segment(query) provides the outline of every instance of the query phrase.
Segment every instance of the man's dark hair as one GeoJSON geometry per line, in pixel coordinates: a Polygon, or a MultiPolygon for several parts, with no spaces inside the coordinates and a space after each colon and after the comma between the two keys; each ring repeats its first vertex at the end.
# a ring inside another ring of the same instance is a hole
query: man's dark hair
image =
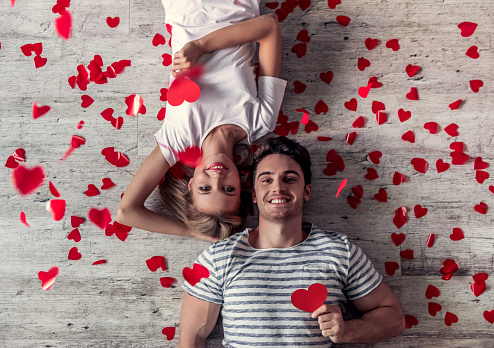
{"type": "Polygon", "coordinates": [[[311,163],[310,156],[306,148],[295,141],[282,136],[275,138],[270,138],[261,145],[254,155],[251,172],[251,182],[254,187],[256,173],[258,164],[267,156],[273,154],[281,154],[289,156],[297,162],[300,166],[304,175],[305,186],[311,183],[311,163]]]}

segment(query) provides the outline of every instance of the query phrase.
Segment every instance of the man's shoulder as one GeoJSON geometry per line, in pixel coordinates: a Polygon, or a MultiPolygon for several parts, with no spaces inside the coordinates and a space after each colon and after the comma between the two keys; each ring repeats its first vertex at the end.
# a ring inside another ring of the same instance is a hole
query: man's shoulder
{"type": "Polygon", "coordinates": [[[348,243],[348,239],[347,235],[337,232],[319,228],[312,224],[312,227],[310,235],[313,239],[327,240],[331,240],[337,242],[339,242],[348,243]]]}

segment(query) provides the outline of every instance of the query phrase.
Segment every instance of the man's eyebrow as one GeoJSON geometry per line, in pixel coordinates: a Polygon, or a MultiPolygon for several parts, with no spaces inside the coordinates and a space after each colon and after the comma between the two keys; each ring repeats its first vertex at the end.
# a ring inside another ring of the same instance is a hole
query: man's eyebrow
{"type": "MultiPolygon", "coordinates": [[[[301,175],[297,172],[293,170],[286,170],[288,171],[284,171],[283,174],[294,174],[298,176],[299,178],[300,176],[301,175]]],[[[263,175],[271,175],[274,173],[267,171],[263,172],[262,172],[258,175],[257,179],[258,179],[263,175]]]]}

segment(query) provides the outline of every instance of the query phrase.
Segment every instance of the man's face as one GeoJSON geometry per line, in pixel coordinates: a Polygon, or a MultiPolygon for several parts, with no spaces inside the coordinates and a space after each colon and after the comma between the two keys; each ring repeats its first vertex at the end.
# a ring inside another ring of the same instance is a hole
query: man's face
{"type": "Polygon", "coordinates": [[[258,163],[254,180],[253,202],[257,204],[261,218],[276,223],[281,223],[302,214],[304,202],[309,200],[311,193],[311,185],[305,185],[303,172],[299,164],[288,155],[274,154],[267,156],[258,163]]]}

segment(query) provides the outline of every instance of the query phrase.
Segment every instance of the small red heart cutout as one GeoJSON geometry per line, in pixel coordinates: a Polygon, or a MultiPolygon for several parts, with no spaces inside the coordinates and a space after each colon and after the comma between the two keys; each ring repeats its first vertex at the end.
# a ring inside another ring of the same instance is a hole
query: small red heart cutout
{"type": "Polygon", "coordinates": [[[311,313],[320,307],[325,303],[328,293],[327,287],[319,283],[315,283],[309,286],[308,290],[303,289],[299,289],[293,292],[291,296],[291,301],[294,306],[299,309],[307,312],[311,313]]]}
{"type": "Polygon", "coordinates": [[[5,167],[12,169],[18,168],[19,164],[15,159],[13,156],[9,156],[6,162],[5,167]]]}
{"type": "Polygon", "coordinates": [[[382,111],[378,111],[376,114],[376,120],[379,126],[387,122],[387,117],[386,113],[382,111]]]}
{"type": "Polygon", "coordinates": [[[398,234],[393,232],[391,235],[391,239],[393,243],[397,246],[401,245],[405,240],[406,239],[406,235],[403,233],[398,234]]]}
{"type": "Polygon", "coordinates": [[[359,96],[360,96],[365,99],[367,97],[372,86],[372,83],[368,83],[368,85],[364,87],[359,87],[358,92],[359,96]]]}
{"type": "Polygon", "coordinates": [[[438,303],[433,302],[429,302],[428,305],[428,311],[431,316],[436,316],[437,312],[441,311],[442,310],[442,306],[438,303]]]}
{"type": "Polygon", "coordinates": [[[364,58],[358,58],[358,62],[357,66],[360,71],[364,71],[365,69],[371,65],[370,61],[364,58]]]}
{"type": "Polygon", "coordinates": [[[395,172],[393,176],[393,184],[397,186],[406,181],[406,176],[398,172],[395,172]]]}
{"type": "Polygon", "coordinates": [[[398,39],[392,39],[386,42],[386,46],[387,48],[391,48],[394,51],[398,51],[400,49],[400,45],[399,44],[398,39]]]}
{"type": "Polygon", "coordinates": [[[407,215],[406,217],[407,209],[406,207],[401,207],[395,210],[395,214],[393,220],[393,222],[398,229],[399,229],[404,226],[405,223],[406,225],[407,219],[407,215]]]}
{"type": "Polygon", "coordinates": [[[379,112],[380,111],[384,111],[386,109],[385,104],[379,101],[373,101],[372,104],[372,112],[375,114],[379,112]]]}
{"type": "Polygon", "coordinates": [[[20,215],[20,221],[25,225],[28,227],[30,227],[30,226],[27,221],[26,218],[26,216],[24,212],[21,212],[20,215]]]}
{"type": "Polygon", "coordinates": [[[455,137],[459,135],[458,130],[458,125],[454,123],[452,123],[444,128],[444,131],[449,135],[453,137],[455,137]]]}
{"type": "Polygon", "coordinates": [[[46,210],[52,214],[52,218],[56,221],[59,221],[64,217],[65,213],[66,205],[66,201],[61,199],[52,199],[47,202],[46,206],[46,210]]]}
{"type": "Polygon", "coordinates": [[[32,167],[28,167],[20,165],[13,170],[11,175],[12,179],[12,182],[14,186],[22,196],[29,195],[33,193],[43,184],[45,177],[45,173],[43,167],[39,166],[32,167]]]}
{"type": "Polygon", "coordinates": [[[116,221],[113,223],[114,231],[114,232],[117,238],[123,242],[126,240],[129,234],[133,227],[122,224],[121,224],[116,221]]]}
{"type": "MultiPolygon", "coordinates": [[[[363,196],[363,189],[361,185],[357,185],[359,186],[352,187],[351,190],[354,195],[358,198],[362,198],[363,196]]],[[[346,180],[348,179],[344,179],[346,180]]],[[[346,181],[345,182],[346,185],[346,181]]]]}
{"type": "Polygon", "coordinates": [[[418,325],[418,321],[416,317],[406,314],[404,317],[405,324],[405,328],[407,329],[411,329],[413,326],[417,326],[418,325]]]}
{"type": "Polygon", "coordinates": [[[459,99],[454,102],[450,104],[449,103],[449,108],[452,110],[458,109],[460,106],[462,102],[462,99],[459,99]]]}
{"type": "Polygon", "coordinates": [[[77,228],[86,221],[85,220],[85,219],[81,217],[75,216],[71,216],[71,225],[73,228],[77,228]]]}
{"type": "Polygon", "coordinates": [[[478,59],[480,55],[479,55],[478,51],[478,47],[476,46],[472,46],[467,50],[466,55],[469,57],[473,59],[478,59]]]}
{"type": "Polygon", "coordinates": [[[330,9],[335,9],[337,5],[341,4],[341,0],[328,0],[328,5],[330,9]]]}
{"type": "Polygon", "coordinates": [[[34,62],[35,66],[36,69],[45,66],[47,62],[47,58],[44,58],[38,55],[37,54],[34,58],[34,62]]]}
{"type": "Polygon", "coordinates": [[[96,196],[100,194],[100,192],[94,184],[90,184],[89,183],[88,188],[84,193],[87,197],[91,197],[96,196]]]}
{"type": "Polygon", "coordinates": [[[429,284],[427,288],[425,293],[425,297],[428,299],[432,299],[434,297],[439,297],[440,295],[440,290],[436,287],[430,284],[429,284]]]}
{"type": "Polygon", "coordinates": [[[67,40],[71,37],[72,25],[72,16],[70,11],[67,10],[60,15],[62,16],[57,17],[55,20],[55,26],[57,34],[62,38],[66,40],[67,40]]]}
{"type": "Polygon", "coordinates": [[[413,260],[414,258],[413,250],[409,249],[404,250],[400,251],[400,257],[407,259],[413,260]]]}
{"type": "Polygon", "coordinates": [[[427,170],[428,166],[428,162],[424,159],[420,158],[413,158],[411,161],[411,163],[416,171],[420,172],[425,174],[427,170]]]}
{"type": "MultiPolygon", "coordinates": [[[[299,81],[295,81],[293,82],[294,88],[294,93],[296,94],[300,94],[304,92],[307,86],[303,83],[299,81]]],[[[322,72],[321,75],[323,74],[322,72]]],[[[322,80],[322,77],[321,78],[322,80]]]]}
{"type": "Polygon", "coordinates": [[[42,282],[42,286],[43,290],[47,290],[52,286],[55,281],[56,277],[57,276],[59,272],[59,268],[57,267],[52,267],[46,272],[42,271],[38,272],[38,277],[41,282],[42,282]]]}
{"type": "Polygon", "coordinates": [[[22,148],[17,148],[12,154],[15,160],[22,162],[25,161],[25,153],[26,153],[24,149],[22,148]]]}
{"type": "Polygon", "coordinates": [[[382,83],[377,80],[377,77],[371,77],[370,79],[369,77],[368,84],[370,83],[371,84],[371,88],[378,88],[382,87],[382,83]]]}
{"type": "Polygon", "coordinates": [[[477,284],[479,283],[473,282],[471,285],[471,289],[475,296],[477,297],[483,293],[486,289],[486,287],[485,283],[477,284]]]}
{"type": "Polygon", "coordinates": [[[199,264],[194,263],[193,267],[192,269],[187,267],[184,268],[182,272],[183,277],[190,285],[194,286],[203,278],[208,278],[210,274],[207,268],[199,264]]]}
{"type": "Polygon", "coordinates": [[[478,170],[476,172],[476,180],[479,184],[483,184],[483,182],[489,178],[489,173],[484,171],[478,170]]]}
{"type": "Polygon", "coordinates": [[[357,110],[357,106],[358,104],[356,99],[354,97],[347,102],[344,103],[344,107],[349,110],[351,111],[355,111],[357,110]]]}
{"type": "Polygon", "coordinates": [[[322,113],[326,113],[330,110],[329,109],[327,105],[324,101],[320,100],[316,103],[314,110],[314,112],[318,115],[322,113]]]}
{"type": "Polygon", "coordinates": [[[98,260],[92,263],[92,265],[105,264],[107,263],[107,260],[101,259],[103,260],[98,260]]]}
{"type": "Polygon", "coordinates": [[[444,320],[444,321],[447,326],[451,326],[453,323],[457,323],[458,321],[458,317],[454,314],[450,312],[446,312],[446,314],[444,320]]]}
{"type": "Polygon", "coordinates": [[[143,103],[144,103],[143,98],[139,95],[134,94],[127,97],[126,98],[125,102],[128,108],[127,107],[126,114],[129,116],[136,116],[139,112],[140,114],[144,114],[146,113],[146,109],[143,103]]]}
{"type": "Polygon", "coordinates": [[[484,317],[489,323],[494,324],[494,310],[490,311],[484,311],[483,314],[484,317]]]}
{"type": "Polygon", "coordinates": [[[381,188],[377,194],[374,194],[374,197],[377,201],[382,202],[387,202],[387,191],[385,189],[381,188]]]}
{"type": "Polygon", "coordinates": [[[171,55],[167,53],[166,53],[162,55],[162,65],[166,67],[171,65],[173,61],[173,59],[171,55]]]}
{"type": "Polygon", "coordinates": [[[357,197],[352,196],[348,196],[347,199],[347,201],[352,209],[356,209],[358,205],[359,204],[361,203],[361,199],[357,197]]]}
{"type": "Polygon", "coordinates": [[[476,157],[474,164],[474,170],[482,170],[488,168],[488,163],[483,161],[482,158],[483,157],[478,156],[480,157],[476,157]]]}
{"type": "Polygon", "coordinates": [[[472,277],[474,281],[478,284],[483,284],[488,279],[488,275],[485,273],[478,273],[473,276],[472,277]]]}
{"type": "Polygon", "coordinates": [[[305,43],[301,42],[303,43],[298,43],[293,46],[291,50],[291,52],[296,54],[297,58],[301,58],[304,56],[305,56],[307,49],[307,43],[305,43]]]}
{"type": "Polygon", "coordinates": [[[378,39],[374,39],[368,38],[364,42],[367,49],[370,50],[374,49],[378,44],[379,43],[378,39]]]}
{"type": "Polygon", "coordinates": [[[157,47],[158,45],[162,45],[166,44],[167,41],[166,38],[162,35],[158,33],[157,32],[153,38],[152,42],[153,46],[157,47]]]}
{"type": "Polygon", "coordinates": [[[413,77],[419,71],[420,67],[409,64],[407,66],[405,70],[409,77],[413,77]]]}
{"type": "Polygon", "coordinates": [[[72,247],[74,248],[71,248],[68,255],[68,259],[71,260],[77,260],[81,259],[82,255],[78,252],[78,248],[76,247],[72,247]]]}
{"type": "Polygon", "coordinates": [[[458,27],[461,31],[461,36],[464,37],[468,37],[472,35],[475,31],[477,27],[477,24],[472,22],[463,22],[459,24],[458,23],[458,27]]]}
{"type": "Polygon", "coordinates": [[[111,121],[114,117],[113,116],[114,110],[111,108],[107,108],[100,113],[103,118],[107,121],[111,121]]]}
{"type": "Polygon", "coordinates": [[[398,263],[394,262],[385,262],[385,270],[387,274],[391,276],[395,275],[396,270],[400,269],[398,263]]]}
{"type": "Polygon", "coordinates": [[[175,278],[169,277],[162,277],[161,279],[160,277],[160,282],[161,286],[167,288],[171,288],[173,284],[177,283],[176,282],[175,278]]]}
{"type": "Polygon", "coordinates": [[[414,131],[409,130],[402,135],[401,139],[405,141],[407,141],[411,143],[415,143],[415,136],[413,132],[414,131]]]}
{"type": "Polygon", "coordinates": [[[362,116],[360,116],[353,122],[352,127],[355,128],[362,128],[365,124],[365,118],[362,116]]]}
{"type": "Polygon", "coordinates": [[[200,95],[200,89],[198,85],[193,81],[189,79],[185,78],[176,78],[173,82],[168,90],[167,95],[168,104],[175,106],[179,106],[185,101],[192,103],[199,99],[200,95]]]}
{"type": "Polygon", "coordinates": [[[438,126],[440,126],[435,122],[428,122],[424,124],[424,128],[428,130],[430,133],[431,134],[436,134],[438,130],[438,126]]]}
{"type": "Polygon", "coordinates": [[[348,132],[345,138],[345,141],[350,145],[352,145],[356,139],[357,135],[357,133],[355,132],[350,132],[349,134],[348,132]]]}
{"type": "Polygon", "coordinates": [[[420,218],[424,216],[428,213],[428,209],[426,208],[424,208],[420,205],[415,205],[414,209],[414,213],[416,218],[420,218]]]}
{"type": "Polygon", "coordinates": [[[151,272],[156,272],[158,268],[161,268],[163,272],[167,270],[166,263],[164,256],[152,256],[150,259],[146,260],[146,264],[151,272]]]}
{"type": "Polygon", "coordinates": [[[348,26],[351,20],[349,17],[340,15],[336,17],[336,20],[340,25],[345,27],[348,26]]]}
{"type": "Polygon", "coordinates": [[[130,162],[127,156],[118,151],[114,151],[114,147],[110,147],[103,149],[101,153],[109,163],[117,167],[124,167],[130,164],[130,162]]]}
{"type": "Polygon", "coordinates": [[[450,234],[450,239],[454,241],[458,241],[464,239],[464,235],[463,231],[459,228],[453,228],[453,233],[450,234]]]}
{"type": "MultiPolygon", "coordinates": [[[[295,121],[293,122],[287,123],[287,127],[290,132],[294,135],[297,134],[299,127],[299,122],[295,121]]],[[[306,130],[311,128],[307,128],[307,123],[308,125],[311,121],[307,119],[307,122],[305,123],[306,127],[306,130]]],[[[317,124],[315,130],[317,130],[318,129],[317,124]]],[[[314,125],[316,124],[312,122],[314,125]]],[[[304,118],[303,120],[305,121],[304,118]]],[[[310,133],[310,130],[309,131],[310,133]]]]}
{"type": "Polygon", "coordinates": [[[112,221],[110,210],[106,207],[102,209],[92,208],[91,208],[88,214],[88,217],[90,221],[101,229],[104,230],[107,225],[112,221]]]}
{"type": "Polygon", "coordinates": [[[296,40],[306,43],[310,42],[310,36],[308,34],[308,30],[304,29],[302,29],[297,35],[296,40]]]}
{"type": "Polygon", "coordinates": [[[305,125],[305,129],[304,127],[306,133],[309,133],[313,131],[317,131],[319,128],[317,124],[311,120],[309,120],[309,122],[305,125]]]}
{"type": "Polygon", "coordinates": [[[110,28],[114,28],[118,26],[120,22],[120,18],[118,17],[113,17],[115,18],[109,17],[107,17],[106,20],[106,22],[110,28]]]}
{"type": "Polygon", "coordinates": [[[489,191],[494,194],[494,186],[492,185],[489,186],[489,191]]]}
{"type": "Polygon", "coordinates": [[[74,242],[80,242],[81,238],[80,232],[79,232],[78,228],[76,228],[72,230],[67,237],[67,239],[72,240],[74,240],[74,242]]]}
{"type": "Polygon", "coordinates": [[[406,98],[409,100],[419,100],[417,88],[413,87],[411,87],[410,92],[406,94],[406,98]]]}
{"type": "Polygon", "coordinates": [[[167,340],[173,340],[174,337],[176,332],[176,328],[174,327],[167,327],[162,330],[162,334],[166,336],[167,338],[167,340]]]}
{"type": "Polygon", "coordinates": [[[435,234],[431,234],[433,233],[429,234],[427,241],[427,247],[431,248],[433,246],[435,239],[435,234]]]}
{"type": "Polygon", "coordinates": [[[81,97],[82,103],[81,101],[81,106],[82,108],[86,108],[93,104],[94,100],[88,95],[82,95],[81,97]]]}
{"type": "Polygon", "coordinates": [[[114,126],[118,131],[123,125],[124,121],[123,117],[118,116],[120,117],[116,118],[113,118],[111,121],[112,126],[114,126]]]}
{"type": "Polygon", "coordinates": [[[453,275],[458,271],[458,266],[456,262],[454,260],[450,259],[446,259],[443,263],[443,267],[439,270],[442,275],[442,279],[446,280],[450,280],[453,275]]]}
{"type": "Polygon", "coordinates": [[[326,71],[328,72],[323,72],[319,75],[321,80],[327,84],[330,84],[333,78],[333,72],[331,71],[326,71]]]}
{"type": "Polygon", "coordinates": [[[375,164],[379,164],[380,162],[380,158],[382,157],[382,153],[379,151],[374,151],[368,154],[368,156],[369,160],[373,163],[375,164]]]}
{"type": "Polygon", "coordinates": [[[38,107],[37,103],[35,102],[34,101],[32,111],[33,119],[36,119],[44,115],[50,111],[50,106],[44,106],[38,107]]]}
{"type": "Polygon", "coordinates": [[[160,121],[163,121],[165,119],[166,113],[166,108],[164,107],[162,107],[158,113],[157,115],[157,119],[160,121]]]}
{"type": "Polygon", "coordinates": [[[26,44],[20,47],[20,48],[22,52],[25,56],[31,56],[32,54],[33,49],[33,45],[31,44],[26,44]]]}
{"type": "Polygon", "coordinates": [[[379,176],[377,172],[374,168],[367,168],[367,172],[365,176],[364,177],[369,180],[374,180],[378,178],[379,176]]]}
{"type": "Polygon", "coordinates": [[[116,186],[114,182],[109,178],[103,178],[102,181],[103,185],[101,187],[102,190],[106,190],[111,188],[115,186],[116,186]]]}
{"type": "Polygon", "coordinates": [[[406,111],[403,109],[401,107],[398,111],[398,116],[400,120],[400,122],[403,122],[409,119],[410,119],[411,115],[411,111],[406,111]]]}
{"type": "Polygon", "coordinates": [[[471,80],[469,81],[471,90],[475,93],[478,93],[480,88],[484,85],[482,80],[471,80]]]}
{"type": "Polygon", "coordinates": [[[479,204],[475,205],[474,210],[481,214],[485,215],[487,212],[488,207],[487,206],[484,202],[480,202],[479,204]]]}

